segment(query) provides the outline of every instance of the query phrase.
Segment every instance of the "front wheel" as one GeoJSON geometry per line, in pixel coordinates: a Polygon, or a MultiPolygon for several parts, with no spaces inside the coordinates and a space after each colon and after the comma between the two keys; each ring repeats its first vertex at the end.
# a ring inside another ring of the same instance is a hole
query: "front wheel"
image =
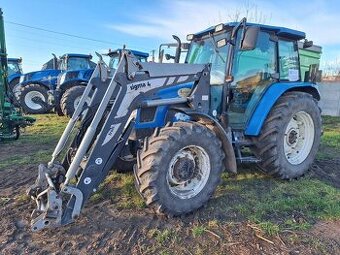
{"type": "Polygon", "coordinates": [[[38,84],[30,84],[23,87],[22,86],[21,90],[19,98],[19,102],[25,113],[36,114],[47,113],[51,108],[48,104],[48,98],[47,89],[44,87],[38,84]]]}
{"type": "Polygon", "coordinates": [[[60,107],[63,114],[69,117],[73,117],[72,116],[75,111],[85,90],[85,86],[75,86],[71,88],[70,88],[63,93],[63,95],[60,101],[60,107]]]}
{"type": "Polygon", "coordinates": [[[137,166],[135,170],[136,184],[147,205],[151,206],[157,213],[164,213],[172,215],[182,215],[196,210],[205,204],[213,194],[220,181],[221,174],[223,169],[223,160],[225,156],[221,142],[213,132],[203,125],[193,122],[177,122],[170,126],[164,127],[147,139],[144,144],[144,148],[138,151],[137,158],[137,166]]]}
{"type": "Polygon", "coordinates": [[[265,172],[282,179],[293,179],[301,176],[309,169],[315,158],[320,142],[322,128],[322,124],[320,110],[315,99],[309,94],[301,92],[288,92],[279,99],[269,114],[264,124],[260,135],[254,139],[255,143],[254,152],[262,161],[259,163],[259,167],[265,172]]]}

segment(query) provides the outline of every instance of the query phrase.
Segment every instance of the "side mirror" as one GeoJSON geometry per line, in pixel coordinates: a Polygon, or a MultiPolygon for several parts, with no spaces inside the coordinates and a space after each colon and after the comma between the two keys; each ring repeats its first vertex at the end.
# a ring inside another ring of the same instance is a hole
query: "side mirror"
{"type": "Polygon", "coordinates": [[[247,27],[244,33],[243,38],[241,44],[241,50],[251,50],[255,49],[259,32],[260,28],[256,26],[249,26],[251,27],[247,27]]]}
{"type": "Polygon", "coordinates": [[[311,41],[305,40],[303,44],[303,48],[308,48],[313,46],[313,41],[311,41]]]}

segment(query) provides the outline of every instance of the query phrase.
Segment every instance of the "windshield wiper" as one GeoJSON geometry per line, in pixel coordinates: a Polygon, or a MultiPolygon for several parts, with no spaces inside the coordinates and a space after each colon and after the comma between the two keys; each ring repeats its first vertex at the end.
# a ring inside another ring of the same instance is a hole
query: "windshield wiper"
{"type": "Polygon", "coordinates": [[[223,63],[226,63],[223,57],[220,53],[220,52],[217,47],[216,45],[216,41],[214,35],[213,37],[213,33],[209,33],[210,38],[212,38],[213,42],[214,50],[216,53],[221,59],[223,63]]]}

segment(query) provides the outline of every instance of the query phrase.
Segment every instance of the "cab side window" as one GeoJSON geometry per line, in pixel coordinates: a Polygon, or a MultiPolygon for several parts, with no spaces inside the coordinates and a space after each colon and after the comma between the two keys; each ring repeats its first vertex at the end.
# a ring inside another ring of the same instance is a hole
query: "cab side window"
{"type": "Polygon", "coordinates": [[[298,52],[297,48],[294,43],[294,42],[291,41],[279,40],[279,60],[280,76],[280,80],[296,81],[300,80],[299,65],[298,52]]]}

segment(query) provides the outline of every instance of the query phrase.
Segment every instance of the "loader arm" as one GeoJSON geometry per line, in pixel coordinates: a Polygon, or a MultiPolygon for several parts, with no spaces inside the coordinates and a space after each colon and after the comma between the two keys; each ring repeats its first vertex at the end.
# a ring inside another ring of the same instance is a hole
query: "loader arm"
{"type": "Polygon", "coordinates": [[[139,107],[144,107],[168,104],[183,104],[195,111],[207,114],[209,110],[209,93],[210,65],[140,63],[132,53],[124,51],[118,66],[111,79],[108,79],[110,70],[101,59],[93,73],[77,108],[69,122],[52,155],[52,159],[47,165],[41,164],[39,168],[39,174],[35,184],[27,191],[37,203],[37,209],[33,212],[32,230],[36,231],[48,227],[54,227],[70,223],[78,217],[86,201],[97,189],[99,185],[107,175],[130,134],[133,124],[132,112],[139,107]],[[147,99],[161,88],[178,85],[185,82],[192,82],[194,85],[189,97],[163,100],[159,99],[152,102],[147,99]],[[71,148],[65,148],[71,133],[79,119],[81,119],[81,128],[71,144],[71,148]],[[72,157],[67,153],[61,165],[57,160],[65,149],[72,150],[72,157]]]}

